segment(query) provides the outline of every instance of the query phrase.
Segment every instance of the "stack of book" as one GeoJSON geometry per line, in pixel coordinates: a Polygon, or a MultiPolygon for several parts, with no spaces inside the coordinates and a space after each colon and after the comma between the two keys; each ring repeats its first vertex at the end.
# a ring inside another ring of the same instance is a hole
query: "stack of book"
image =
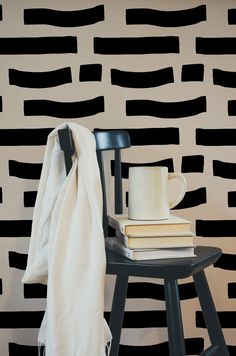
{"type": "Polygon", "coordinates": [[[194,250],[193,234],[191,230],[191,221],[178,217],[172,214],[168,219],[151,221],[135,220],[128,219],[127,215],[121,214],[114,214],[109,216],[108,224],[116,230],[116,237],[107,237],[105,240],[106,247],[123,255],[132,260],[142,260],[161,259],[172,258],[195,257],[194,250]]]}

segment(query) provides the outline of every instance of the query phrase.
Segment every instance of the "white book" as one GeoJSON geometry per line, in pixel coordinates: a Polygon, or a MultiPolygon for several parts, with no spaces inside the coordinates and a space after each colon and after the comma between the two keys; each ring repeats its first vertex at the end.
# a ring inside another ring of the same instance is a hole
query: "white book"
{"type": "Polygon", "coordinates": [[[109,225],[116,229],[121,231],[124,235],[131,236],[141,237],[146,236],[174,236],[182,234],[191,233],[191,221],[179,217],[172,214],[168,219],[158,220],[135,220],[129,219],[126,214],[109,214],[108,221],[109,225]]]}
{"type": "Polygon", "coordinates": [[[131,249],[142,248],[165,248],[186,247],[190,247],[194,246],[194,242],[193,238],[194,234],[191,232],[183,234],[168,235],[154,236],[128,236],[123,234],[118,230],[116,230],[116,235],[119,241],[127,247],[131,249]]]}
{"type": "Polygon", "coordinates": [[[107,248],[120,254],[130,259],[135,261],[142,260],[167,259],[176,258],[195,257],[194,247],[184,247],[172,248],[150,249],[129,249],[123,244],[115,237],[106,237],[105,240],[105,244],[107,248]]]}

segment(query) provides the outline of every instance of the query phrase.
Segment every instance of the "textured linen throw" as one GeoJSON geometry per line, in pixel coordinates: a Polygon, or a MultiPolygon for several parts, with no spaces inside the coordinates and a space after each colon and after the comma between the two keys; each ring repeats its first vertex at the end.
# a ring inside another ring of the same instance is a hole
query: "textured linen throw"
{"type": "Polygon", "coordinates": [[[43,165],[33,217],[32,234],[29,249],[27,267],[22,280],[23,283],[40,283],[47,284],[47,307],[38,337],[39,344],[45,344],[46,356],[103,356],[107,355],[111,338],[111,334],[103,316],[104,308],[105,267],[106,262],[102,222],[102,196],[100,175],[96,157],[96,148],[94,135],[86,128],[74,123],[64,123],[52,131],[48,137],[43,165]],[[60,147],[58,136],[58,130],[66,127],[67,124],[71,128],[76,153],[73,158],[73,165],[70,173],[66,176],[63,152],[60,147]]]}

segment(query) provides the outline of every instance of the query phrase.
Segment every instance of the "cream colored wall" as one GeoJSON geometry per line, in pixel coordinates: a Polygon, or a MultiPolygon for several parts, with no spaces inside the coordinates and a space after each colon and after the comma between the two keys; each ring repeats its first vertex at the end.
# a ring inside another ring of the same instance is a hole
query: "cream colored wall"
{"type": "MultiPolygon", "coordinates": [[[[191,172],[185,173],[189,192],[205,186],[207,193],[207,203],[174,211],[180,215],[192,220],[195,231],[195,220],[235,220],[235,207],[229,207],[227,201],[227,193],[235,190],[235,178],[231,179],[213,176],[213,160],[231,163],[233,173],[235,166],[235,145],[211,146],[196,145],[196,129],[235,129],[234,116],[228,116],[227,107],[227,100],[235,100],[235,88],[229,88],[213,85],[212,72],[213,68],[236,72],[235,55],[209,55],[197,54],[195,50],[195,37],[236,37],[236,27],[227,23],[227,9],[236,7],[234,1],[171,0],[167,2],[159,0],[136,1],[128,0],[55,1],[1,0],[3,19],[0,23],[0,37],[76,36],[78,41],[78,54],[52,54],[34,55],[24,54],[10,55],[4,54],[0,55],[0,94],[3,108],[0,114],[0,129],[52,128],[67,120],[48,116],[24,116],[24,100],[44,99],[61,102],[76,102],[104,96],[105,102],[105,111],[93,116],[71,119],[91,129],[95,127],[106,128],[150,129],[171,127],[178,128],[180,140],[178,145],[173,144],[136,146],[125,152],[123,158],[124,162],[141,164],[173,158],[174,170],[181,171],[182,156],[204,155],[204,172],[191,172]],[[93,42],[94,37],[146,37],[149,36],[178,36],[180,43],[180,54],[104,55],[94,53],[93,42]],[[105,13],[105,21],[86,26],[70,27],[61,27],[45,25],[25,25],[23,17],[24,9],[35,8],[47,8],[68,11],[90,8],[104,3],[105,13]],[[146,25],[125,25],[125,10],[129,8],[148,8],[166,11],[174,11],[192,8],[206,4],[207,9],[207,20],[193,25],[174,27],[166,27],[146,25]],[[205,95],[208,103],[206,112],[184,118],[164,118],[148,116],[126,116],[125,100],[142,99],[164,102],[179,102],[193,99],[205,95]],[[143,89],[119,87],[111,84],[110,70],[113,68],[125,71],[144,72],[157,70],[173,66],[174,76],[174,83],[143,89]],[[40,89],[19,87],[9,84],[9,68],[21,71],[40,72],[50,71],[70,66],[72,75],[72,82],[60,86],[40,89]],[[79,82],[80,65],[93,63],[102,63],[102,82],[79,82]],[[189,64],[204,64],[204,81],[181,82],[182,66],[189,64]]],[[[32,220],[33,207],[23,207],[23,192],[37,190],[38,179],[22,179],[9,175],[9,160],[31,163],[42,163],[45,146],[18,146],[12,145],[2,146],[0,141],[0,184],[3,194],[3,201],[0,205],[0,220],[32,220]]],[[[29,240],[28,236],[19,237],[16,232],[16,237],[1,236],[0,245],[0,276],[3,288],[0,298],[0,319],[8,312],[44,310],[45,300],[41,298],[28,299],[24,298],[21,280],[23,270],[9,266],[9,250],[23,255],[27,253],[29,240]]],[[[232,264],[229,270],[210,267],[207,273],[218,312],[225,312],[230,324],[236,305],[236,299],[228,297],[228,283],[235,283],[235,268],[232,264]]],[[[14,321],[10,327],[1,326],[0,320],[0,355],[5,356],[9,355],[9,343],[16,343],[22,345],[36,345],[37,328],[14,327],[14,321]]],[[[156,344],[167,340],[166,330],[162,328],[126,328],[122,334],[122,344],[143,346],[156,344]]],[[[203,337],[208,344],[205,328],[197,328],[195,322],[195,313],[199,306],[194,298],[182,302],[183,308],[186,338],[203,337]]],[[[235,255],[235,236],[231,237],[206,238],[196,237],[196,244],[220,246],[225,254],[235,255]]],[[[164,310],[165,306],[162,301],[147,299],[127,299],[127,311],[137,311],[164,310]]],[[[223,329],[228,345],[235,346],[235,330],[234,325],[223,329]]],[[[106,293],[108,309],[112,284],[109,280],[106,293]]],[[[161,281],[149,280],[154,283],[161,281]]],[[[130,281],[137,282],[137,278],[130,281]]]]}

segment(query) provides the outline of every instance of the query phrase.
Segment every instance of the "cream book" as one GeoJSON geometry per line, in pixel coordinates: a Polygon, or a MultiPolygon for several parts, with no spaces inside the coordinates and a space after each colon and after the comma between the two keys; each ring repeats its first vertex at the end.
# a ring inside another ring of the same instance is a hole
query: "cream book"
{"type": "Polygon", "coordinates": [[[118,228],[124,235],[131,236],[139,237],[148,236],[146,237],[155,236],[164,236],[162,235],[171,236],[175,236],[179,234],[183,234],[191,232],[191,221],[179,217],[172,214],[168,219],[158,220],[132,220],[127,218],[129,217],[125,214],[110,214],[108,218],[108,222],[110,226],[117,230],[118,228]]]}
{"type": "Polygon", "coordinates": [[[194,243],[193,238],[194,234],[191,232],[185,234],[181,234],[173,236],[147,236],[141,237],[131,236],[127,236],[123,234],[119,231],[117,229],[116,233],[119,240],[121,242],[127,247],[131,249],[142,248],[162,248],[185,247],[190,247],[194,246],[194,243]]]}
{"type": "Polygon", "coordinates": [[[106,237],[105,240],[105,244],[107,248],[124,256],[131,260],[138,261],[144,260],[165,259],[178,258],[195,257],[194,250],[194,246],[190,247],[167,248],[155,249],[128,249],[125,245],[121,243],[117,237],[106,237]]]}

